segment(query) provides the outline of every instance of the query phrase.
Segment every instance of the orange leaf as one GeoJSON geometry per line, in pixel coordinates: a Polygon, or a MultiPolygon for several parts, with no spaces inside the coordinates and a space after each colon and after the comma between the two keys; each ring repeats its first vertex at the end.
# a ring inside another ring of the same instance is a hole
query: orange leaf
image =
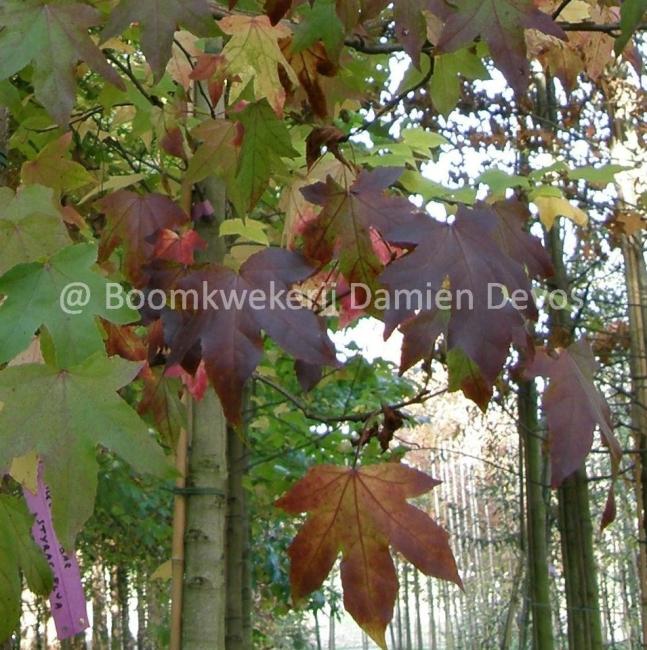
{"type": "Polygon", "coordinates": [[[389,550],[390,545],[425,574],[452,581],[462,587],[446,532],[421,510],[407,503],[407,499],[421,495],[438,485],[438,481],[419,471],[400,463],[387,463],[354,469],[330,465],[315,466],[275,504],[290,514],[308,512],[309,516],[290,546],[292,598],[297,604],[321,585],[331,570],[340,550],[342,554],[341,573],[345,608],[380,647],[386,649],[385,630],[392,617],[398,586],[397,576],[389,550]]]}

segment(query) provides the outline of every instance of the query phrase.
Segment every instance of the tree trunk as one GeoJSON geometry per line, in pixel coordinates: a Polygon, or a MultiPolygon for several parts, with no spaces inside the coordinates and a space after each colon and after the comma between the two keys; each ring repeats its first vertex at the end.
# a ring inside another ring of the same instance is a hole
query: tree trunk
{"type": "Polygon", "coordinates": [[[420,583],[418,570],[413,568],[414,582],[415,622],[415,644],[416,650],[424,650],[422,627],[421,607],[420,598],[420,583]]]}
{"type": "MultiPolygon", "coordinates": [[[[559,521],[566,596],[569,646],[570,650],[599,650],[603,646],[602,637],[596,564],[593,552],[593,532],[590,513],[589,494],[586,470],[583,465],[576,473],[564,481],[558,491],[559,521]]],[[[555,224],[551,230],[546,233],[545,242],[555,269],[555,275],[551,279],[549,289],[561,290],[570,296],[570,288],[564,264],[563,249],[559,226],[555,224]]],[[[569,313],[563,309],[551,310],[550,319],[551,337],[562,345],[568,344],[573,336],[569,313]]],[[[553,124],[557,123],[554,80],[547,74],[545,87],[538,89],[539,95],[544,94],[544,114],[553,124]]]]}
{"type": "Polygon", "coordinates": [[[123,634],[122,627],[122,619],[120,615],[119,607],[120,603],[119,594],[118,573],[117,569],[113,567],[110,573],[110,603],[111,621],[110,644],[111,650],[121,650],[123,634]]]}
{"type": "Polygon", "coordinates": [[[187,480],[187,504],[185,542],[185,573],[182,603],[182,650],[212,650],[225,647],[225,610],[226,606],[225,555],[227,473],[227,423],[218,398],[212,390],[208,390],[201,402],[191,401],[189,411],[189,425],[190,441],[187,480]]]}
{"type": "MultiPolygon", "coordinates": [[[[242,482],[245,466],[229,471],[230,454],[244,456],[236,450],[244,433],[240,431],[234,432],[228,426],[215,391],[209,390],[201,402],[191,401],[190,445],[187,484],[190,493],[187,505],[187,523],[185,537],[185,579],[182,610],[182,650],[250,650],[252,634],[250,615],[251,609],[251,572],[248,565],[246,514],[242,482]]],[[[219,178],[209,177],[199,185],[201,197],[211,203],[216,220],[197,230],[209,246],[200,256],[202,261],[221,262],[226,254],[226,243],[219,233],[219,225],[228,215],[225,184],[219,178]]],[[[195,101],[198,108],[210,110],[206,103],[207,89],[196,88],[195,101]]],[[[206,45],[206,52],[218,53],[222,46],[222,39],[210,39],[206,45]]],[[[225,104],[221,101],[215,111],[223,111],[225,104]]]]}
{"type": "Polygon", "coordinates": [[[92,582],[92,602],[93,624],[92,638],[93,642],[93,650],[107,650],[108,646],[108,631],[106,615],[106,599],[105,595],[106,589],[106,584],[103,566],[98,562],[93,569],[92,582]]]}
{"type": "MultiPolygon", "coordinates": [[[[589,492],[586,470],[583,466],[573,475],[565,480],[558,490],[559,524],[566,595],[569,649],[574,650],[599,650],[602,646],[602,637],[597,578],[597,568],[593,552],[593,530],[590,513],[589,492]]],[[[568,295],[570,290],[564,266],[561,236],[556,225],[546,236],[546,242],[556,271],[552,288],[564,291],[568,295]]],[[[569,319],[566,310],[552,310],[551,315],[551,334],[565,343],[572,335],[569,319]]]]}
{"type": "Polygon", "coordinates": [[[435,608],[433,586],[431,578],[428,578],[427,583],[427,590],[429,606],[428,637],[429,635],[428,643],[429,650],[437,650],[437,638],[436,631],[435,608]]]}
{"type": "Polygon", "coordinates": [[[546,503],[544,499],[544,464],[543,443],[538,430],[537,414],[538,406],[536,386],[534,381],[524,381],[519,383],[518,398],[518,425],[525,456],[526,490],[526,515],[529,594],[531,607],[533,650],[552,650],[554,646],[550,597],[550,584],[548,570],[548,558],[546,516],[546,503]]]}
{"type": "MultiPolygon", "coordinates": [[[[638,567],[640,578],[640,604],[642,635],[642,646],[647,648],[647,337],[647,275],[642,247],[642,230],[635,234],[620,236],[624,262],[630,337],[630,364],[632,383],[631,425],[636,449],[634,477],[639,540],[638,567]]],[[[616,187],[619,198],[618,213],[628,212],[627,206],[636,206],[639,201],[639,190],[636,185],[643,182],[640,170],[633,170],[633,156],[629,146],[629,140],[641,142],[633,131],[628,131],[633,123],[624,112],[629,111],[632,103],[631,92],[621,85],[617,96],[608,103],[613,130],[613,155],[615,160],[630,170],[616,176],[616,187]]]]}
{"type": "Polygon", "coordinates": [[[139,575],[137,577],[136,589],[137,603],[137,633],[136,646],[137,650],[145,650],[147,636],[146,603],[146,596],[143,576],[139,575]]]}
{"type": "Polygon", "coordinates": [[[412,642],[411,623],[410,609],[409,600],[410,602],[409,593],[409,565],[404,561],[402,572],[402,579],[404,586],[404,620],[405,628],[406,650],[413,650],[412,642]]]}

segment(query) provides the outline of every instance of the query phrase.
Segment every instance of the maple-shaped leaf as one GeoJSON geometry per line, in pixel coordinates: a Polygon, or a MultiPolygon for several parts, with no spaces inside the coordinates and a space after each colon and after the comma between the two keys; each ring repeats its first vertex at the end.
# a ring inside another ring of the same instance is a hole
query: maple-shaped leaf
{"type": "MultiPolygon", "coordinates": [[[[333,77],[337,72],[337,66],[330,59],[322,42],[315,43],[310,48],[293,51],[288,39],[284,46],[284,52],[289,63],[296,75],[311,107],[316,116],[325,119],[329,114],[325,88],[322,84],[322,79],[326,77],[333,77]]],[[[282,76],[282,81],[290,97],[291,102],[296,89],[286,77],[282,76]]]]}
{"type": "Polygon", "coordinates": [[[566,38],[563,30],[546,14],[536,8],[533,0],[458,0],[455,4],[456,9],[450,15],[443,29],[440,40],[436,45],[439,53],[455,51],[471,43],[480,36],[488,45],[495,64],[502,72],[517,94],[523,94],[527,88],[529,79],[529,69],[524,29],[534,29],[561,38],[566,38]]]}
{"type": "Polygon", "coordinates": [[[290,577],[293,601],[300,603],[312,592],[320,587],[332,569],[338,555],[342,553],[341,572],[345,608],[380,647],[386,649],[385,630],[392,617],[398,586],[398,582],[389,547],[400,553],[425,574],[454,582],[462,586],[446,532],[424,512],[408,503],[407,499],[422,495],[441,483],[425,474],[401,463],[385,463],[356,469],[330,465],[315,466],[282,497],[275,504],[290,514],[308,513],[308,517],[289,548],[291,564],[290,577]]]}
{"type": "Polygon", "coordinates": [[[155,247],[153,253],[154,257],[158,259],[172,261],[185,265],[190,266],[194,264],[194,255],[196,250],[206,250],[207,244],[199,235],[195,230],[191,229],[182,234],[179,234],[172,230],[164,229],[159,232],[155,239],[155,247]]]}
{"type": "Polygon", "coordinates": [[[80,164],[70,159],[69,151],[72,140],[72,133],[68,132],[45,146],[34,159],[24,163],[21,169],[21,180],[26,185],[37,184],[52,188],[59,193],[73,191],[96,182],[93,176],[80,164]]]}
{"type": "Polygon", "coordinates": [[[234,203],[241,203],[245,211],[250,211],[256,204],[269,184],[269,178],[284,168],[283,158],[294,158],[299,154],[292,146],[289,132],[285,123],[277,118],[265,99],[249,105],[235,115],[236,119],[244,128],[244,133],[236,178],[236,192],[241,197],[234,203]]]}
{"type": "MultiPolygon", "coordinates": [[[[486,390],[477,392],[477,403],[483,407],[488,401],[491,388],[507,357],[510,344],[514,341],[522,346],[527,344],[523,337],[524,317],[535,319],[537,314],[529,279],[522,264],[500,247],[496,239],[507,241],[516,256],[518,244],[490,207],[483,203],[477,203],[475,209],[459,206],[454,223],[441,223],[428,217],[416,230],[401,228],[391,233],[391,237],[418,244],[416,249],[391,263],[379,278],[393,297],[386,312],[386,335],[390,334],[394,327],[412,317],[415,310],[432,311],[437,307],[451,312],[447,333],[447,349],[459,348],[479,368],[485,383],[474,382],[471,369],[462,362],[453,369],[464,368],[469,385],[483,386],[486,390]],[[398,291],[411,296],[411,303],[395,299],[398,291]],[[516,298],[515,304],[506,300],[505,293],[516,298]],[[440,289],[446,289],[450,292],[443,297],[440,289]]],[[[529,241],[521,240],[526,247],[529,241]]]]}
{"type": "Polygon", "coordinates": [[[32,262],[52,255],[71,242],[60,213],[54,203],[52,190],[38,185],[23,187],[16,195],[10,188],[0,187],[0,276],[19,263],[32,262]]]}
{"type": "Polygon", "coordinates": [[[446,334],[449,320],[449,314],[447,310],[437,309],[423,311],[416,317],[409,320],[400,327],[403,337],[399,372],[403,374],[419,361],[429,359],[436,341],[441,334],[446,334]]]}
{"type": "Polygon", "coordinates": [[[403,45],[404,49],[411,58],[416,67],[420,68],[420,61],[421,51],[427,39],[427,20],[424,11],[431,11],[434,7],[434,0],[408,0],[394,3],[394,16],[396,37],[403,45]]]}
{"type": "Polygon", "coordinates": [[[72,1],[22,0],[4,0],[0,5],[0,26],[6,28],[0,32],[0,50],[4,53],[0,61],[0,79],[6,79],[30,64],[34,64],[33,82],[36,97],[60,126],[67,123],[75,101],[75,67],[78,60],[82,59],[95,71],[124,91],[125,85],[115,70],[109,65],[101,51],[94,43],[87,32],[88,28],[98,25],[102,17],[96,9],[86,4],[72,1]]]}
{"type": "Polygon", "coordinates": [[[19,623],[22,610],[21,596],[23,592],[22,573],[26,577],[28,586],[32,592],[41,596],[48,596],[51,591],[53,583],[52,574],[44,555],[32,539],[31,532],[33,517],[29,512],[24,501],[17,497],[2,493],[0,497],[0,567],[0,609],[2,613],[0,620],[0,639],[8,638],[19,623]]]}
{"type": "Polygon", "coordinates": [[[209,119],[204,121],[191,131],[191,135],[200,143],[189,163],[184,180],[186,184],[193,185],[212,175],[220,177],[230,182],[234,179],[238,163],[243,134],[243,124],[224,119],[209,119]]]}
{"type": "Polygon", "coordinates": [[[624,0],[621,5],[620,29],[621,33],[616,39],[614,48],[616,55],[620,55],[631,39],[634,32],[639,26],[647,10],[647,0],[624,0]]]}
{"type": "Polygon", "coordinates": [[[139,471],[169,477],[172,473],[171,467],[143,421],[117,393],[119,389],[131,382],[140,370],[140,365],[115,357],[108,359],[99,352],[77,366],[64,370],[47,365],[29,364],[10,367],[0,372],[0,430],[4,433],[0,438],[0,466],[7,466],[13,459],[34,450],[44,462],[44,480],[51,490],[54,524],[63,545],[67,550],[72,549],[75,535],[92,512],[97,483],[96,446],[100,445],[114,452],[139,471]]]}
{"type": "Polygon", "coordinates": [[[291,45],[292,51],[297,52],[310,47],[320,40],[324,45],[331,60],[337,62],[344,42],[344,29],[336,11],[336,0],[319,0],[313,4],[304,3],[301,7],[301,20],[295,27],[291,45]]]}
{"type": "Polygon", "coordinates": [[[502,251],[510,257],[526,267],[530,276],[537,278],[549,278],[555,273],[550,256],[538,238],[529,234],[525,229],[530,217],[530,213],[526,205],[515,199],[495,202],[492,207],[499,217],[496,229],[493,235],[502,251]]]}
{"type": "Polygon", "coordinates": [[[294,0],[266,0],[264,6],[264,11],[269,18],[272,25],[276,25],[288,12],[292,7],[294,0]]]}
{"type": "Polygon", "coordinates": [[[144,388],[141,399],[138,405],[138,413],[143,416],[149,415],[161,437],[162,441],[172,449],[176,447],[181,428],[186,427],[186,408],[180,398],[182,384],[180,380],[170,376],[159,367],[150,368],[147,364],[139,374],[139,379],[143,380],[144,388]]]}
{"type": "Polygon", "coordinates": [[[65,248],[44,262],[20,264],[14,267],[0,278],[0,293],[6,297],[0,305],[0,364],[9,361],[28,346],[37,330],[42,326],[46,327],[54,343],[57,361],[63,367],[77,363],[103,348],[103,342],[96,316],[100,316],[109,321],[124,324],[139,320],[139,314],[125,306],[111,305],[107,300],[107,283],[103,276],[92,270],[97,258],[97,248],[90,244],[77,244],[65,248]],[[81,300],[75,301],[72,294],[81,300]]]}
{"type": "Polygon", "coordinates": [[[328,337],[323,320],[307,309],[286,302],[287,291],[293,284],[301,282],[312,275],[314,271],[300,255],[283,249],[269,248],[253,255],[241,266],[239,273],[220,265],[214,264],[188,275],[177,283],[177,289],[195,291],[200,299],[187,303],[191,310],[183,311],[183,321],[167,339],[170,349],[168,365],[180,364],[196,344],[200,345],[208,376],[221,399],[226,416],[234,423],[239,423],[243,386],[261,360],[263,353],[262,329],[287,352],[297,358],[315,364],[336,365],[335,350],[328,337]],[[273,296],[279,296],[283,302],[271,302],[273,296]]]}
{"type": "Polygon", "coordinates": [[[364,283],[371,287],[384,267],[376,252],[371,232],[372,228],[387,237],[394,228],[399,228],[403,231],[417,226],[420,221],[420,216],[415,206],[403,197],[386,195],[385,190],[397,180],[403,171],[398,168],[381,167],[369,172],[363,170],[349,188],[343,187],[329,176],[326,181],[305,187],[301,191],[309,202],[323,207],[319,215],[305,226],[303,232],[305,253],[309,258],[325,263],[334,258],[339,260],[339,269],[348,282],[364,283]]]}
{"type": "Polygon", "coordinates": [[[265,98],[276,114],[281,115],[285,99],[285,92],[281,84],[279,73],[279,67],[294,85],[298,84],[298,79],[281,50],[278,41],[291,35],[290,29],[283,25],[272,25],[267,16],[251,16],[235,15],[222,18],[218,24],[221,30],[230,37],[222,53],[226,61],[227,74],[232,81],[229,102],[234,103],[249,84],[253,87],[254,96],[258,100],[265,98]]]}
{"type": "Polygon", "coordinates": [[[553,487],[559,486],[566,478],[579,469],[591,449],[595,427],[599,427],[604,444],[609,448],[615,473],[622,451],[613,431],[609,407],[605,398],[593,382],[597,364],[587,340],[583,339],[551,356],[544,350],[537,350],[533,359],[525,369],[525,374],[530,377],[542,376],[549,379],[549,384],[543,395],[543,405],[548,424],[551,467],[551,483],[553,487]]]}
{"type": "Polygon", "coordinates": [[[141,43],[142,50],[154,74],[156,82],[161,78],[171,57],[174,34],[181,24],[196,35],[207,36],[214,33],[215,24],[208,0],[121,0],[120,4],[111,11],[110,18],[101,35],[106,39],[121,33],[132,23],[139,23],[142,32],[141,43]]]}
{"type": "Polygon", "coordinates": [[[167,196],[156,193],[142,195],[126,190],[120,190],[105,197],[98,202],[98,208],[106,214],[107,222],[102,234],[99,252],[99,259],[103,260],[110,256],[117,245],[122,244],[125,252],[124,269],[127,278],[137,286],[144,284],[147,276],[143,266],[152,259],[155,247],[153,236],[161,230],[174,228],[188,221],[188,217],[182,209],[167,196]]]}

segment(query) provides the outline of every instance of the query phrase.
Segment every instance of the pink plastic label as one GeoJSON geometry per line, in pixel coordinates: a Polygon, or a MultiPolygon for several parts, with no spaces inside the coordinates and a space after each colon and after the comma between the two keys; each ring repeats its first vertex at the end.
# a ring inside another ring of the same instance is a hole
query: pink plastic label
{"type": "Polygon", "coordinates": [[[32,531],[33,538],[43,551],[53,572],[53,589],[50,595],[50,604],[58,638],[62,640],[83,632],[89,626],[85,596],[81,580],[79,567],[74,553],[68,554],[60,544],[54,531],[51,512],[51,498],[48,487],[42,482],[42,466],[39,470],[37,494],[33,494],[27,489],[22,490],[30,510],[35,516],[35,522],[32,531]]]}

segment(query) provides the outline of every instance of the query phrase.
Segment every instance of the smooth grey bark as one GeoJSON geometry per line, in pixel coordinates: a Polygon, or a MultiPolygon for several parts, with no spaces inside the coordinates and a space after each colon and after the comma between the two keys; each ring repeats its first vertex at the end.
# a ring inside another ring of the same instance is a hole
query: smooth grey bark
{"type": "Polygon", "coordinates": [[[192,492],[188,496],[185,537],[185,568],[183,592],[182,641],[182,650],[206,650],[225,649],[226,626],[225,621],[226,599],[225,562],[227,471],[227,424],[220,402],[213,391],[208,390],[201,401],[191,401],[189,409],[189,456],[187,478],[187,489],[192,492]]]}

